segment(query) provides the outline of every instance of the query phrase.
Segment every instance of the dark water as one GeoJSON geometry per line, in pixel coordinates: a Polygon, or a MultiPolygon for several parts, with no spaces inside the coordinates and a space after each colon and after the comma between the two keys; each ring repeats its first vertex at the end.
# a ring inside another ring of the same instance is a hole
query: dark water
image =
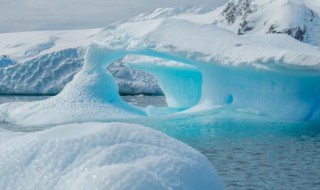
{"type": "MultiPolygon", "coordinates": [[[[126,122],[138,123],[161,131],[193,147],[201,152],[212,162],[222,179],[227,190],[320,190],[320,124],[314,123],[306,123],[274,122],[226,110],[217,110],[200,113],[170,116],[152,117],[131,120],[126,122]]],[[[142,96],[128,97],[123,98],[133,104],[145,107],[150,104],[156,106],[165,106],[165,102],[164,97],[146,97],[142,96]]],[[[28,101],[47,97],[0,97],[0,102],[24,100],[28,101]]]]}

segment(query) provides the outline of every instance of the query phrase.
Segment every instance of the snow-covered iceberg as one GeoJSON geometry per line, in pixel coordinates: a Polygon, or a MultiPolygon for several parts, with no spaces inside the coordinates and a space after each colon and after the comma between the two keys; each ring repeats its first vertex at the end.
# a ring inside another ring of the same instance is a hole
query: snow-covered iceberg
{"type": "MultiPolygon", "coordinates": [[[[5,136],[5,141],[0,141],[0,189],[4,190],[21,189],[68,189],[72,190],[89,189],[104,190],[102,189],[119,190],[129,189],[138,190],[152,189],[157,190],[171,189],[176,190],[184,189],[221,190],[222,185],[216,172],[213,167],[205,157],[193,149],[161,133],[138,125],[118,123],[84,123],[59,126],[43,131],[31,133],[13,133],[5,136]]],[[[0,134],[10,133],[7,131],[0,134]]]]}

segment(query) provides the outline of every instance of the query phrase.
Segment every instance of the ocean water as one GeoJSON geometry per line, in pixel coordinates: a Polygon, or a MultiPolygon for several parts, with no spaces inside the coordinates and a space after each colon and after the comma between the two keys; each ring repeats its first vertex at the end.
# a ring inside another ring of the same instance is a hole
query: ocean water
{"type": "MultiPolygon", "coordinates": [[[[198,113],[180,114],[168,116],[155,116],[144,118],[132,119],[123,121],[134,123],[138,123],[161,131],[193,147],[203,153],[213,164],[221,177],[227,190],[320,190],[320,124],[316,123],[305,123],[289,122],[269,121],[254,115],[233,110],[226,108],[220,108],[214,110],[198,113]]],[[[130,103],[143,107],[150,105],[157,107],[165,107],[165,97],[149,96],[125,96],[124,99],[130,103]]],[[[4,96],[0,98],[0,103],[11,101],[31,101],[48,97],[20,97],[4,96]]],[[[1,133],[10,128],[9,124],[0,123],[1,133]]]]}

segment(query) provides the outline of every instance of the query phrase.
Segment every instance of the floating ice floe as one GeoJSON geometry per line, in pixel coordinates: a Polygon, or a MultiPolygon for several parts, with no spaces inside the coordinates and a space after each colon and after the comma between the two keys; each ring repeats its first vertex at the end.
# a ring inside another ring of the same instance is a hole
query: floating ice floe
{"type": "Polygon", "coordinates": [[[5,141],[0,141],[0,189],[4,190],[21,189],[44,189],[49,190],[53,189],[86,190],[91,189],[102,190],[106,189],[113,190],[122,190],[126,189],[139,190],[151,189],[156,190],[169,189],[178,190],[182,189],[221,190],[222,185],[216,171],[205,157],[193,149],[159,132],[137,125],[121,123],[85,123],[59,126],[43,131],[31,133],[21,133],[7,136],[5,141]]]}

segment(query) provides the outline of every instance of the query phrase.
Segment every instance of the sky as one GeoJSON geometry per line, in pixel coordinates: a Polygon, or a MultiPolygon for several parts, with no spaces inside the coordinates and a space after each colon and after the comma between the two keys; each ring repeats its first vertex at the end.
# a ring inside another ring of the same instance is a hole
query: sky
{"type": "Polygon", "coordinates": [[[228,0],[0,0],[0,32],[13,32],[37,30],[71,29],[96,28],[103,27],[111,23],[123,20],[128,19],[141,13],[150,11],[156,8],[188,6],[199,6],[216,7],[226,2],[228,0]]]}

